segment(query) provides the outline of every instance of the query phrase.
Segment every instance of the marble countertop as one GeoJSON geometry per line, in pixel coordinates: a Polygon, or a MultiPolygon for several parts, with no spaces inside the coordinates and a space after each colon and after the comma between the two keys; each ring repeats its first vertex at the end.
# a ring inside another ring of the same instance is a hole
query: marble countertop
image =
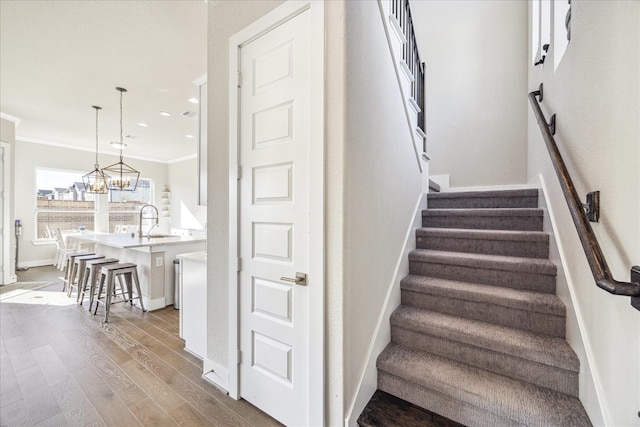
{"type": "Polygon", "coordinates": [[[121,233],[119,234],[86,234],[73,236],[77,239],[86,242],[99,244],[119,248],[129,248],[144,247],[164,245],[172,245],[190,242],[206,241],[206,237],[190,236],[175,236],[164,235],[161,237],[143,237],[141,238],[136,235],[132,238],[130,233],[121,233]]]}
{"type": "Polygon", "coordinates": [[[177,255],[177,258],[196,262],[206,263],[207,259],[207,255],[205,251],[200,251],[198,252],[186,253],[177,255]]]}

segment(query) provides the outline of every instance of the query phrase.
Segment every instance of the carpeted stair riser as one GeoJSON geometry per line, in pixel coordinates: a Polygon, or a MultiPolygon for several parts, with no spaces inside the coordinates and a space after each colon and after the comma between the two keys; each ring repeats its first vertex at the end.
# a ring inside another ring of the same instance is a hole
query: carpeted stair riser
{"type": "Polygon", "coordinates": [[[536,189],[528,189],[526,190],[490,191],[484,192],[462,192],[446,193],[428,194],[428,209],[438,209],[499,208],[538,208],[538,195],[536,189]]]}
{"type": "Polygon", "coordinates": [[[535,362],[527,359],[449,339],[440,336],[427,334],[422,331],[417,331],[398,326],[392,324],[391,335],[392,342],[402,345],[438,355],[501,375],[524,381],[576,397],[578,396],[578,372],[563,369],[535,362]]]}
{"type": "Polygon", "coordinates": [[[471,253],[477,253],[498,255],[547,259],[549,252],[549,238],[548,234],[540,232],[480,230],[458,229],[421,228],[416,230],[416,248],[423,249],[471,253]]]}
{"type": "Polygon", "coordinates": [[[458,299],[445,296],[431,295],[402,289],[401,304],[437,311],[443,313],[462,316],[469,319],[473,319],[547,335],[564,338],[565,334],[565,318],[560,316],[525,311],[484,302],[458,299]]]}
{"type": "Polygon", "coordinates": [[[495,262],[480,260],[476,262],[471,258],[458,260],[434,256],[436,253],[423,252],[416,250],[409,253],[409,269],[411,275],[417,275],[435,277],[477,283],[548,293],[555,293],[555,273],[551,274],[547,271],[538,272],[533,269],[522,269],[526,265],[508,264],[498,266],[495,262]],[[465,261],[466,265],[459,265],[465,261]],[[495,268],[504,268],[499,270],[495,268]]]}
{"type": "Polygon", "coordinates": [[[400,397],[407,396],[412,403],[425,407],[432,407],[433,412],[446,416],[470,426],[479,425],[493,425],[572,426],[590,425],[588,418],[578,399],[552,390],[516,380],[444,358],[391,343],[378,358],[378,387],[382,390],[400,397]],[[461,413],[452,412],[447,406],[434,408],[439,402],[421,401],[421,394],[441,394],[455,401],[455,406],[461,413]],[[473,417],[468,417],[465,411],[476,407],[482,414],[475,413],[473,417]]]}
{"type": "Polygon", "coordinates": [[[527,209],[523,210],[515,209],[428,209],[422,212],[422,227],[440,228],[479,229],[502,230],[542,231],[543,225],[543,211],[540,209],[527,209]]]}

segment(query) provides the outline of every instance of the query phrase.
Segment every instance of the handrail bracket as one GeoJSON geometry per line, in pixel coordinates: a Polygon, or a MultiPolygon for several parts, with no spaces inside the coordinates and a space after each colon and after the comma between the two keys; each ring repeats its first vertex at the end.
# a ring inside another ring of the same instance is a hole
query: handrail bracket
{"type": "MultiPolygon", "coordinates": [[[[640,284],[640,266],[633,266],[631,269],[631,282],[636,282],[634,283],[640,284]]],[[[631,305],[638,310],[640,310],[640,296],[634,296],[636,297],[631,297],[631,305]]]]}
{"type": "Polygon", "coordinates": [[[587,218],[590,222],[599,222],[599,217],[600,197],[599,191],[595,191],[593,192],[587,193],[586,198],[586,203],[583,203],[582,205],[585,211],[587,218]]]}

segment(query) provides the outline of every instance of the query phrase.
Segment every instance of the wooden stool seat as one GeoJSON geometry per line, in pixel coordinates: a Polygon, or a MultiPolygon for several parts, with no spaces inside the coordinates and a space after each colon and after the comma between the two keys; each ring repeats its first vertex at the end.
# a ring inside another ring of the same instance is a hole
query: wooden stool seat
{"type": "Polygon", "coordinates": [[[84,274],[81,282],[79,279],[79,292],[78,303],[82,305],[85,294],[87,291],[87,286],[89,286],[89,293],[90,297],[89,312],[91,309],[95,293],[98,276],[100,269],[103,265],[119,263],[119,260],[114,258],[103,258],[99,259],[87,260],[85,264],[84,274]]]}
{"type": "Polygon", "coordinates": [[[65,273],[63,281],[63,291],[65,291],[67,287],[71,275],[71,271],[74,265],[75,258],[79,256],[95,255],[95,252],[85,251],[80,251],[78,252],[68,253],[66,257],[67,261],[65,268],[65,273]]]}
{"type": "Polygon", "coordinates": [[[137,265],[132,263],[118,263],[101,266],[100,271],[99,288],[97,293],[96,306],[94,316],[100,303],[105,304],[105,323],[108,322],[109,309],[112,302],[112,296],[116,295],[114,287],[116,279],[120,280],[121,290],[121,295],[126,303],[128,300],[133,306],[133,300],[137,298],[143,311],[145,311],[137,271],[137,265]],[[105,302],[101,301],[102,290],[105,286],[106,281],[105,302]],[[133,282],[135,282],[137,296],[133,297],[133,282]],[[124,282],[126,289],[121,288],[123,283],[122,278],[124,278],[124,282]]]}

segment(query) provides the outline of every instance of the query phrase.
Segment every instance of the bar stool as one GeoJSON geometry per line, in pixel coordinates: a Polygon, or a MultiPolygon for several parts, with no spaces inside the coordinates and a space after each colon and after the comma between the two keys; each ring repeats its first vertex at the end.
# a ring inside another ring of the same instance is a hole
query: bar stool
{"type": "MultiPolygon", "coordinates": [[[[63,291],[65,291],[69,282],[69,279],[71,275],[71,271],[74,265],[75,258],[79,256],[95,255],[95,252],[85,251],[76,252],[67,254],[67,260],[65,268],[65,273],[63,281],[63,291]]],[[[67,294],[70,296],[70,293],[67,294]]]]}
{"type": "Polygon", "coordinates": [[[105,265],[118,263],[120,260],[113,258],[106,258],[102,257],[101,259],[87,260],[85,263],[84,274],[81,279],[78,280],[78,303],[82,305],[85,294],[87,290],[87,286],[89,286],[89,293],[90,299],[89,312],[91,309],[96,288],[95,286],[98,279],[98,275],[101,267],[105,265]]]}
{"type": "Polygon", "coordinates": [[[71,272],[69,279],[68,297],[71,297],[72,291],[73,293],[73,288],[77,288],[77,301],[80,294],[79,287],[83,279],[85,267],[86,262],[92,260],[100,259],[104,259],[106,257],[103,255],[93,254],[95,255],[90,255],[78,256],[74,258],[73,264],[71,272]]]}
{"type": "Polygon", "coordinates": [[[119,263],[103,266],[101,267],[100,271],[99,288],[97,293],[96,306],[94,313],[96,315],[99,304],[102,303],[105,305],[105,323],[108,322],[108,318],[112,295],[116,295],[114,290],[115,280],[119,279],[122,289],[122,278],[124,278],[127,290],[121,289],[121,294],[125,302],[128,301],[133,305],[133,299],[137,298],[143,311],[147,311],[144,308],[137,270],[137,265],[132,263],[119,263]],[[105,300],[103,303],[100,299],[106,281],[105,300]],[[135,283],[137,296],[134,298],[132,290],[133,280],[135,283]]]}

